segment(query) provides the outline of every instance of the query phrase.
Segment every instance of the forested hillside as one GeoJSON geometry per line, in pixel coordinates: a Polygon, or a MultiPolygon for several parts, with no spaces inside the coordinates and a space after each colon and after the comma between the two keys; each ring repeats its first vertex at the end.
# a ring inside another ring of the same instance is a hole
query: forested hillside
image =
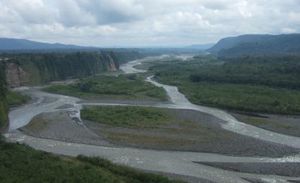
{"type": "Polygon", "coordinates": [[[208,51],[220,57],[228,57],[253,56],[279,56],[296,55],[300,55],[300,34],[287,34],[285,35],[241,35],[243,36],[225,38],[221,40],[214,46],[210,49],[208,51]]]}
{"type": "Polygon", "coordinates": [[[61,49],[88,49],[85,47],[78,46],[72,45],[68,45],[56,43],[55,44],[32,41],[24,39],[3,38],[2,38],[0,38],[0,51],[22,50],[43,50],[56,49],[54,50],[61,49]]]}

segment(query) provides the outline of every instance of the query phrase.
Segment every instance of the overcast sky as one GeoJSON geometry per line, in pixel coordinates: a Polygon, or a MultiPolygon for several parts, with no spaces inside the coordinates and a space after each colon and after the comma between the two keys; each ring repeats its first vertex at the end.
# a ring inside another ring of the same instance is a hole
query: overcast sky
{"type": "Polygon", "coordinates": [[[218,41],[220,38],[235,35],[254,33],[272,34],[291,33],[300,32],[300,0],[0,0],[0,37],[24,38],[29,39],[48,42],[57,42],[84,45],[88,45],[108,47],[147,46],[174,46],[194,44],[210,43],[218,41]]]}

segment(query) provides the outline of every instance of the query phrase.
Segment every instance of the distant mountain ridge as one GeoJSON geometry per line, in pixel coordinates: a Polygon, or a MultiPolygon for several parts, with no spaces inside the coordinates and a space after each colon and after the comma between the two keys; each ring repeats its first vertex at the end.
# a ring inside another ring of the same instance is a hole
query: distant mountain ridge
{"type": "Polygon", "coordinates": [[[194,49],[205,50],[209,49],[215,45],[214,43],[209,43],[211,44],[196,44],[185,47],[187,48],[194,49]]]}
{"type": "Polygon", "coordinates": [[[283,34],[281,35],[243,35],[235,37],[230,37],[222,39],[215,45],[212,48],[208,49],[209,52],[220,57],[235,57],[252,55],[256,56],[271,55],[276,55],[280,56],[285,55],[300,55],[300,34],[283,34]]]}
{"type": "Polygon", "coordinates": [[[87,49],[92,47],[87,47],[81,46],[71,45],[56,43],[46,43],[28,40],[27,39],[23,39],[5,38],[0,38],[0,51],[10,51],[17,50],[15,51],[22,50],[45,50],[64,49],[87,49]]]}

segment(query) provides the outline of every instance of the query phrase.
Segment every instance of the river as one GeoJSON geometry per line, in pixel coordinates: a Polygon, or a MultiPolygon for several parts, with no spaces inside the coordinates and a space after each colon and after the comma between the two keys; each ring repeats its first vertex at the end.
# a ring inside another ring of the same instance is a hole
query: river
{"type": "MultiPolygon", "coordinates": [[[[9,116],[10,121],[9,130],[5,135],[8,141],[24,143],[36,149],[63,155],[75,156],[79,155],[94,156],[98,156],[109,159],[114,162],[141,169],[175,174],[205,179],[215,182],[248,182],[241,177],[262,179],[268,182],[276,181],[277,182],[287,182],[287,180],[300,180],[300,178],[296,178],[268,175],[262,175],[232,172],[206,166],[194,163],[203,161],[210,162],[253,162],[300,162],[300,156],[295,156],[276,158],[238,157],[221,155],[209,153],[181,152],[177,151],[159,151],[133,148],[111,147],[71,143],[47,139],[36,138],[24,134],[18,130],[30,122],[33,117],[41,113],[62,110],[72,111],[72,114],[80,120],[80,109],[85,105],[131,105],[133,104],[103,103],[81,103],[80,99],[73,97],[46,93],[37,88],[22,88],[21,91],[33,97],[35,102],[20,107],[10,111],[9,116]],[[66,106],[70,107],[63,109],[59,109],[60,106],[66,106]]],[[[191,104],[183,94],[179,92],[177,87],[165,85],[157,82],[152,77],[148,77],[147,81],[166,90],[171,102],[170,104],[159,104],[152,106],[155,107],[185,109],[190,109],[200,111],[209,114],[226,121],[222,127],[226,130],[267,141],[286,145],[298,148],[300,147],[300,138],[280,134],[261,129],[238,121],[232,116],[224,111],[218,109],[191,104]]],[[[134,73],[147,72],[144,70],[140,70],[133,67],[147,60],[159,60],[165,57],[154,57],[132,61],[120,67],[126,73],[134,73]]]]}

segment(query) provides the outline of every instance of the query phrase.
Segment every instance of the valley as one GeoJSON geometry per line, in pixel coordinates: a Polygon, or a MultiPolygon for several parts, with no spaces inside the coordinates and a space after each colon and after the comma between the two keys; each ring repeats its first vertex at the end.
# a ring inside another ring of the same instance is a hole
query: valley
{"type": "MultiPolygon", "coordinates": [[[[276,169],[276,173],[267,175],[255,173],[251,174],[224,170],[208,166],[206,162],[223,164],[230,163],[252,163],[254,167],[265,166],[260,163],[266,163],[270,166],[275,167],[281,163],[286,163],[287,167],[290,163],[299,163],[299,137],[290,136],[262,129],[239,121],[227,112],[217,109],[193,104],[175,87],[159,83],[151,76],[156,70],[151,68],[146,80],[155,86],[163,88],[170,101],[151,101],[132,102],[127,98],[114,100],[107,98],[99,98],[91,100],[87,98],[75,98],[86,95],[74,95],[77,97],[71,97],[58,94],[50,94],[43,91],[39,88],[24,88],[22,92],[38,99],[35,103],[29,104],[11,111],[9,132],[5,135],[8,141],[24,143],[37,149],[58,154],[75,156],[79,155],[98,156],[109,159],[114,162],[145,170],[162,172],[167,174],[180,175],[182,179],[191,182],[197,180],[209,180],[213,182],[249,182],[246,180],[279,180],[283,182],[289,180],[298,180],[297,176],[286,177],[283,169],[276,169]],[[161,114],[159,118],[148,118],[149,126],[135,126],[131,123],[136,117],[129,115],[136,115],[136,112],[130,113],[125,112],[130,106],[134,106],[144,114],[153,110],[147,107],[155,107],[156,114],[161,114]],[[80,111],[86,107],[96,110],[102,108],[109,113],[105,114],[107,118],[106,122],[110,119],[116,122],[117,126],[108,123],[95,123],[99,117],[87,117],[101,115],[94,112],[88,115],[80,111]],[[121,120],[114,120],[113,110],[119,111],[117,115],[122,115],[122,110],[128,118],[130,126],[124,126],[121,120]],[[150,125],[151,119],[156,122],[154,126],[150,125]],[[160,119],[165,122],[159,123],[160,119]],[[15,130],[21,128],[21,131],[15,130]]],[[[134,67],[143,63],[143,59],[120,66],[126,74],[140,73],[141,78],[147,70],[140,70],[134,67]]],[[[150,61],[165,64],[169,63],[165,58],[157,57],[150,61]]],[[[190,61],[178,61],[190,64],[190,61]]],[[[290,169],[297,169],[297,164],[290,169]]]]}
{"type": "Polygon", "coordinates": [[[271,1],[259,0],[104,0],[18,0],[0,1],[0,183],[300,183],[300,0],[271,1]]]}

